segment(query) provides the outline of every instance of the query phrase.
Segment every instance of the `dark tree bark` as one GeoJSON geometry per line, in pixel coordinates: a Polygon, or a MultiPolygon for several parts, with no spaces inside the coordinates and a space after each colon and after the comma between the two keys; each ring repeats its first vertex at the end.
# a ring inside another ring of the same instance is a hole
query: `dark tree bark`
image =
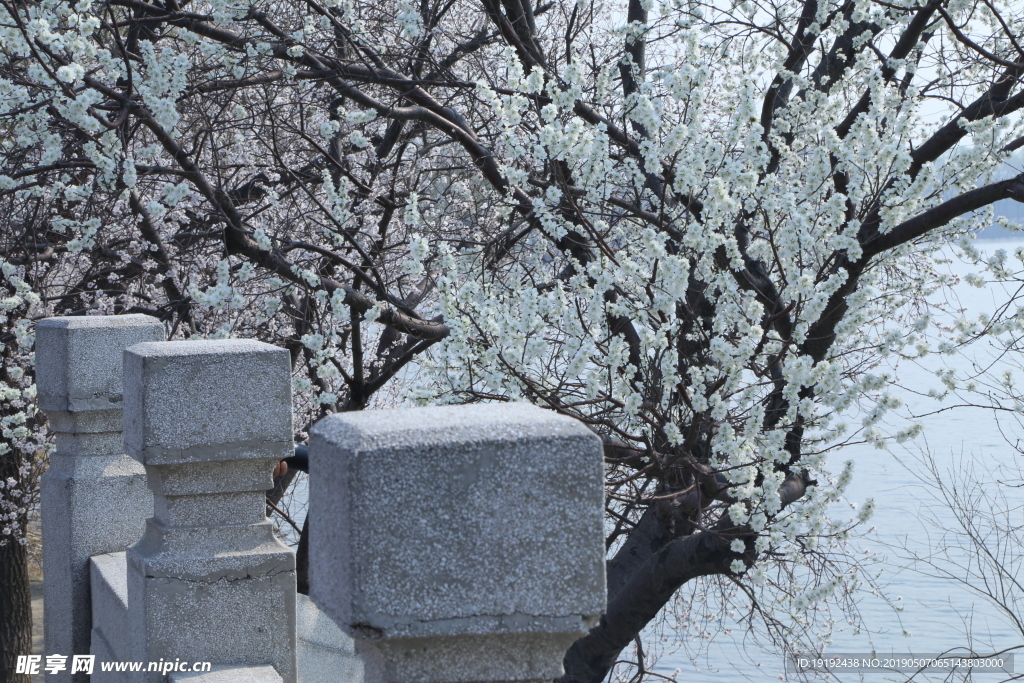
{"type": "Polygon", "coordinates": [[[309,519],[308,512],[301,530],[299,543],[296,552],[296,560],[297,592],[304,595],[309,595],[309,564],[308,560],[309,554],[309,519]]]}
{"type": "MultiPolygon", "coordinates": [[[[0,548],[0,683],[32,683],[29,675],[15,674],[18,655],[31,655],[32,641],[32,620],[27,548],[12,539],[0,548]]],[[[18,474],[14,450],[5,457],[0,457],[0,480],[18,474]]]]}

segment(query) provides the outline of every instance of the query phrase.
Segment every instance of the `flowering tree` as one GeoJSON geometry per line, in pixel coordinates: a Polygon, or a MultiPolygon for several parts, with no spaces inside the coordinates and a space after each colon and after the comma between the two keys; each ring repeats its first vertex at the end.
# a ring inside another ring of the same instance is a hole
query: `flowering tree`
{"type": "Polygon", "coordinates": [[[15,267],[4,261],[0,266],[4,282],[0,289],[0,397],[0,427],[3,431],[0,441],[0,582],[0,613],[6,616],[0,621],[0,645],[6,661],[0,664],[0,675],[12,669],[13,659],[6,656],[7,652],[26,654],[31,651],[31,603],[28,588],[28,560],[26,530],[28,514],[38,504],[38,477],[45,447],[36,411],[32,409],[35,397],[35,387],[25,369],[30,365],[28,355],[31,348],[31,328],[27,309],[40,298],[26,282],[15,274],[15,267]]]}
{"type": "MultiPolygon", "coordinates": [[[[292,350],[300,425],[333,410],[355,410],[404,397],[422,401],[528,400],[583,420],[604,437],[608,465],[609,607],[601,621],[566,657],[565,681],[599,681],[686,583],[721,580],[789,647],[815,647],[834,622],[815,606],[859,582],[841,547],[854,521],[830,521],[825,507],[841,498],[851,469],[831,472],[825,453],[847,439],[881,440],[873,425],[894,403],[871,368],[884,353],[925,354],[933,342],[925,296],[941,283],[931,268],[936,250],[989,223],[985,208],[1005,197],[1024,201],[1024,177],[992,180],[1006,156],[1021,144],[1022,7],[993,0],[818,0],[723,3],[635,0],[624,3],[425,0],[105,0],[0,0],[0,193],[3,209],[4,446],[2,479],[25,492],[41,428],[32,408],[31,321],[50,314],[146,312],[164,319],[171,337],[249,335],[292,350]],[[842,423],[854,405],[866,411],[857,427],[842,423]]],[[[26,509],[5,492],[6,535],[17,536],[26,509]]]]}

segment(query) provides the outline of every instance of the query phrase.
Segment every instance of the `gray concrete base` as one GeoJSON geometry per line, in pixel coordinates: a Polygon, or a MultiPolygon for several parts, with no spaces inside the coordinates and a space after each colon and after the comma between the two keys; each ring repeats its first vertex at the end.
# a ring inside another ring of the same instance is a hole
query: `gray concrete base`
{"type": "Polygon", "coordinates": [[[298,683],[364,683],[364,661],[357,655],[355,641],[331,621],[306,595],[296,594],[297,634],[297,663],[298,683]]]}
{"type": "MultiPolygon", "coordinates": [[[[93,623],[91,653],[98,657],[92,679],[93,683],[127,683],[127,675],[123,672],[101,672],[100,662],[129,661],[127,560],[125,552],[94,556],[91,560],[93,623]]],[[[364,661],[357,653],[355,641],[323,614],[307,596],[299,594],[296,598],[297,656],[298,683],[362,683],[364,679],[364,661]]],[[[217,670],[206,674],[192,673],[171,673],[170,680],[189,681],[193,683],[210,683],[205,676],[249,675],[250,669],[220,665],[217,670]]],[[[256,675],[268,667],[255,667],[256,675]]],[[[236,678],[232,682],[260,679],[236,678]]]]}
{"type": "Polygon", "coordinates": [[[167,674],[167,683],[282,683],[282,678],[272,666],[214,666],[209,672],[201,673],[184,673],[180,672],[167,674]]]}
{"type": "Polygon", "coordinates": [[[94,670],[89,679],[91,683],[128,683],[127,672],[102,671],[101,662],[122,661],[113,652],[111,647],[98,629],[93,629],[91,635],[91,645],[90,654],[95,655],[94,670]]]}
{"type": "Polygon", "coordinates": [[[561,663],[566,649],[579,637],[579,633],[531,633],[506,634],[460,635],[449,637],[390,639],[373,643],[381,650],[386,662],[385,683],[468,683],[480,681],[525,683],[536,680],[552,681],[564,673],[561,663]]]}
{"type": "MultiPolygon", "coordinates": [[[[220,578],[211,582],[148,576],[133,552],[129,549],[128,580],[133,660],[185,659],[235,665],[274,665],[286,681],[295,681],[294,635],[295,631],[294,599],[296,582],[294,569],[242,579],[220,578]]],[[[161,683],[161,678],[148,674],[136,679],[150,683],[161,683]]]]}
{"type": "MultiPolygon", "coordinates": [[[[83,654],[89,651],[90,615],[90,556],[124,549],[142,536],[144,516],[152,509],[152,495],[146,486],[144,468],[124,454],[95,455],[79,457],[58,452],[50,456],[50,468],[41,479],[43,549],[47,597],[44,606],[46,617],[46,651],[50,653],[83,654]]],[[[69,681],[73,678],[66,672],[53,677],[55,681],[69,681]]]]}
{"type": "MultiPolygon", "coordinates": [[[[92,649],[97,658],[96,668],[99,668],[99,661],[127,661],[130,655],[127,577],[126,552],[119,552],[91,557],[92,631],[92,649]],[[98,643],[105,651],[103,660],[96,651],[98,643]]],[[[123,680],[119,678],[111,680],[123,680]]]]}

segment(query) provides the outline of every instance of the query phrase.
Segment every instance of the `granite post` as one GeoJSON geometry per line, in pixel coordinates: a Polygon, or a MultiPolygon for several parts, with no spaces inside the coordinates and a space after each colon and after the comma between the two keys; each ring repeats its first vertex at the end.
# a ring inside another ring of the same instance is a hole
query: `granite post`
{"type": "MultiPolygon", "coordinates": [[[[290,357],[286,350],[250,340],[141,343],[125,351],[125,447],[129,454],[144,464],[155,503],[142,540],[128,549],[128,615],[133,659],[147,661],[185,659],[224,665],[272,665],[285,683],[294,683],[296,676],[295,555],[274,536],[272,524],[266,517],[265,491],[271,487],[273,465],[293,452],[290,357]]],[[[140,674],[138,680],[160,681],[158,674],[140,674]]]]}
{"type": "MultiPolygon", "coordinates": [[[[49,456],[49,468],[41,480],[41,516],[45,586],[45,654],[89,654],[91,621],[89,558],[93,555],[121,551],[141,537],[145,520],[152,510],[152,496],[146,486],[144,468],[124,453],[122,438],[122,361],[124,349],[139,342],[164,340],[164,328],[160,320],[144,315],[47,318],[36,324],[36,374],[39,407],[47,414],[50,430],[56,434],[56,450],[49,456]]],[[[47,678],[59,682],[88,680],[86,674],[71,675],[67,669],[47,678]]]]}
{"type": "Polygon", "coordinates": [[[602,446],[599,438],[579,422],[527,404],[515,403],[343,413],[323,418],[310,433],[311,598],[335,622],[354,637],[365,664],[366,683],[549,682],[561,674],[565,650],[594,624],[606,606],[602,446]]]}

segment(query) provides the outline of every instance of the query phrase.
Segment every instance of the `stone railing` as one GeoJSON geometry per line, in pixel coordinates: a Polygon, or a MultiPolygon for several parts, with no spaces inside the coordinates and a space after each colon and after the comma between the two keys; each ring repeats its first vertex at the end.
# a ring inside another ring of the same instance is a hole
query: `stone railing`
{"type": "Polygon", "coordinates": [[[344,413],[322,419],[310,432],[310,598],[295,593],[295,555],[274,536],[264,502],[274,464],[293,453],[290,360],[286,350],[249,340],[163,342],[163,325],[150,317],[130,316],[47,319],[37,325],[37,364],[40,402],[58,439],[43,484],[43,524],[47,654],[94,654],[93,676],[63,671],[48,681],[252,681],[370,683],[540,682],[558,677],[564,652],[601,615],[605,600],[601,442],[575,421],[522,403],[344,413]],[[212,661],[213,672],[102,672],[102,662],[179,662],[212,661]]]}

